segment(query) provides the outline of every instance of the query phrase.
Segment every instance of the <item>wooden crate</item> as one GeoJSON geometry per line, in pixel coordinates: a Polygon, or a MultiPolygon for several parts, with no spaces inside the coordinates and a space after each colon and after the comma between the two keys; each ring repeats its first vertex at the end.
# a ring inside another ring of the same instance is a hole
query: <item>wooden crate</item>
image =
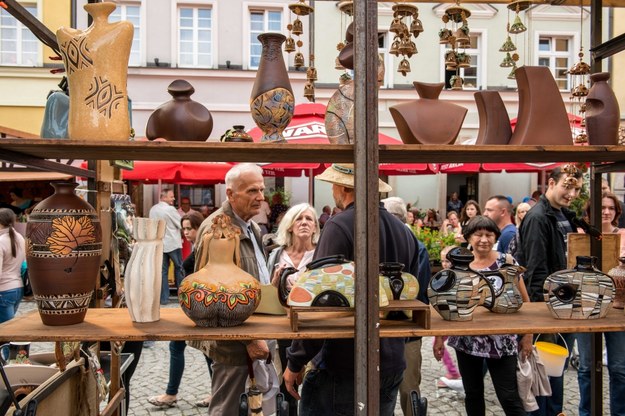
{"type": "MultiPolygon", "coordinates": [[[[604,234],[601,241],[602,249],[602,266],[601,270],[606,274],[611,269],[619,264],[618,258],[620,257],[620,240],[621,236],[618,234],[604,234]]],[[[568,238],[567,249],[567,268],[572,269],[576,263],[576,256],[590,256],[590,235],[578,233],[569,233],[567,237],[568,238]]]]}
{"type": "MultiPolygon", "coordinates": [[[[355,309],[344,307],[312,307],[306,306],[302,307],[292,306],[289,309],[289,315],[291,330],[298,333],[300,323],[305,320],[308,326],[323,326],[327,324],[327,319],[338,318],[343,318],[349,316],[354,316],[355,309]]],[[[430,307],[422,302],[417,300],[404,300],[400,301],[390,301],[388,306],[379,307],[380,314],[395,311],[412,311],[412,318],[406,319],[405,322],[412,322],[416,328],[425,329],[430,329],[430,307]]],[[[380,322],[382,326],[391,321],[381,319],[380,322]]]]}

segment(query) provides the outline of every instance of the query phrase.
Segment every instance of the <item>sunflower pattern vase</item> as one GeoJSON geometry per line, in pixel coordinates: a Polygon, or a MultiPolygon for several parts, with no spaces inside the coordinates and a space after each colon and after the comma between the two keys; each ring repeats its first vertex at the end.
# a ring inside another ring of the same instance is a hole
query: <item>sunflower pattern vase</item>
{"type": "Polygon", "coordinates": [[[282,53],[281,45],[286,40],[285,36],[279,33],[263,33],[257,37],[262,45],[262,51],[260,63],[250,100],[250,107],[253,120],[263,132],[261,142],[287,142],[282,133],[289,124],[294,114],[294,97],[282,53]]]}
{"type": "Polygon", "coordinates": [[[197,325],[203,327],[228,327],[240,325],[255,311],[259,304],[261,295],[260,284],[254,277],[240,268],[239,243],[240,230],[232,225],[230,217],[223,215],[217,215],[213,220],[210,232],[204,234],[202,247],[204,252],[201,257],[208,256],[208,261],[203,268],[188,276],[181,282],[178,292],[179,302],[184,313],[197,325]]]}
{"type": "Polygon", "coordinates": [[[70,97],[68,133],[70,139],[99,140],[128,140],[131,133],[130,119],[128,110],[127,71],[134,29],[132,23],[125,21],[109,23],[107,18],[116,8],[115,3],[108,2],[84,4],[85,9],[93,19],[93,24],[84,30],[62,27],[57,30],[56,35],[69,83],[70,97]]]}
{"type": "Polygon", "coordinates": [[[99,217],[94,209],[85,201],[73,193],[78,184],[73,182],[58,182],[51,185],[56,189],[54,194],[36,205],[29,217],[26,230],[26,257],[33,291],[41,319],[45,325],[67,325],[80,323],[84,320],[99,274],[100,260],[102,248],[102,234],[99,217]]]}
{"type": "Polygon", "coordinates": [[[561,319],[596,319],[606,317],[615,295],[614,283],[612,278],[599,270],[595,266],[597,258],[590,256],[577,256],[577,262],[574,268],[555,272],[546,278],[543,288],[545,301],[554,318],[561,319]]]}

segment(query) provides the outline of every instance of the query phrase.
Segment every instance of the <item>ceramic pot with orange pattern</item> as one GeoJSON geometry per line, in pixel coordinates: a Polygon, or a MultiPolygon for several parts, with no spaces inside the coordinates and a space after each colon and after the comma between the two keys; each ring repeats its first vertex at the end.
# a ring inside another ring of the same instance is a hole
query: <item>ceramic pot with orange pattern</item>
{"type": "Polygon", "coordinates": [[[55,189],[55,193],[35,206],[29,217],[26,230],[26,256],[31,284],[41,319],[45,325],[68,325],[80,323],[84,320],[99,274],[100,261],[102,249],[102,232],[99,218],[93,207],[73,192],[78,183],[72,182],[56,182],[51,184],[55,189]]]}
{"type": "Polygon", "coordinates": [[[240,260],[239,249],[239,239],[240,229],[232,225],[230,217],[223,215],[217,215],[213,220],[211,230],[203,235],[202,252],[197,260],[202,265],[206,257],[208,260],[203,268],[183,279],[178,290],[178,299],[183,311],[197,326],[206,327],[228,327],[240,325],[254,312],[260,303],[261,290],[259,281],[239,267],[240,260]]]}

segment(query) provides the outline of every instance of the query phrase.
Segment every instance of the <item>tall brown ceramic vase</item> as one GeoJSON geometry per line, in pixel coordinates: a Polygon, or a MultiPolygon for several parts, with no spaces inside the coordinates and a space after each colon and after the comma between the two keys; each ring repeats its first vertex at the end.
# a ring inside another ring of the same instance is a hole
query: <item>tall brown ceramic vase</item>
{"type": "Polygon", "coordinates": [[[250,105],[253,120],[263,132],[261,142],[287,142],[281,133],[287,127],[293,117],[294,109],[294,97],[282,53],[281,45],[286,40],[285,36],[279,33],[262,33],[258,38],[262,45],[262,52],[259,67],[251,94],[250,105]]]}
{"type": "Polygon", "coordinates": [[[132,23],[125,21],[109,23],[108,16],[115,10],[116,4],[109,2],[85,4],[84,8],[93,19],[93,24],[84,30],[62,27],[57,30],[56,34],[69,82],[70,100],[68,134],[70,139],[99,140],[129,140],[131,127],[128,110],[127,77],[128,62],[134,29],[132,23]]]}
{"type": "Polygon", "coordinates": [[[590,75],[592,85],[586,98],[587,111],[586,114],[586,121],[589,145],[614,145],[618,144],[618,137],[620,121],[620,112],[618,102],[614,93],[607,82],[611,76],[608,72],[601,72],[590,75]]]}
{"type": "Polygon", "coordinates": [[[32,287],[42,321],[46,325],[68,325],[83,322],[99,273],[100,258],[102,249],[102,233],[97,213],[87,202],[74,194],[76,182],[57,182],[52,184],[56,191],[53,195],[36,205],[28,219],[26,234],[26,256],[32,287]]]}

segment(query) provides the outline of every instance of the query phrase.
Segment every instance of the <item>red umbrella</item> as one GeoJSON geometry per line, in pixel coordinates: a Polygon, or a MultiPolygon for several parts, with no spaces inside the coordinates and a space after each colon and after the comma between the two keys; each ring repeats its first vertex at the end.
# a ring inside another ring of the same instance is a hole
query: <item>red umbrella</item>
{"type": "Polygon", "coordinates": [[[415,163],[411,164],[393,163],[379,163],[379,170],[381,174],[393,176],[408,175],[429,174],[433,174],[438,172],[438,164],[415,163]]]}
{"type": "MultiPolygon", "coordinates": [[[[134,161],[134,170],[122,170],[122,179],[126,180],[139,181],[147,183],[156,183],[160,180],[167,183],[186,184],[210,184],[223,183],[225,180],[225,175],[233,165],[231,163],[219,162],[179,162],[157,161],[134,161]]],[[[86,167],[87,162],[83,162],[81,166],[86,167]]]]}
{"type": "MultiPolygon", "coordinates": [[[[283,135],[288,143],[305,144],[330,144],[325,129],[325,118],[326,106],[319,103],[303,103],[295,106],[293,119],[287,128],[284,130],[283,135]]],[[[260,166],[264,168],[265,176],[294,176],[299,177],[303,173],[308,174],[312,168],[314,175],[324,170],[326,165],[317,163],[269,163],[260,166]]],[[[379,133],[379,144],[402,144],[401,140],[379,133]]],[[[260,128],[256,127],[247,132],[258,143],[263,134],[260,128]]],[[[421,170],[421,167],[417,167],[416,170],[421,170]]]]}
{"type": "Polygon", "coordinates": [[[550,170],[560,165],[560,163],[483,163],[482,166],[482,172],[498,172],[505,171],[509,173],[526,172],[536,172],[550,170]]]}
{"type": "Polygon", "coordinates": [[[438,171],[441,173],[480,173],[480,163],[447,163],[445,164],[438,164],[438,171]]]}

